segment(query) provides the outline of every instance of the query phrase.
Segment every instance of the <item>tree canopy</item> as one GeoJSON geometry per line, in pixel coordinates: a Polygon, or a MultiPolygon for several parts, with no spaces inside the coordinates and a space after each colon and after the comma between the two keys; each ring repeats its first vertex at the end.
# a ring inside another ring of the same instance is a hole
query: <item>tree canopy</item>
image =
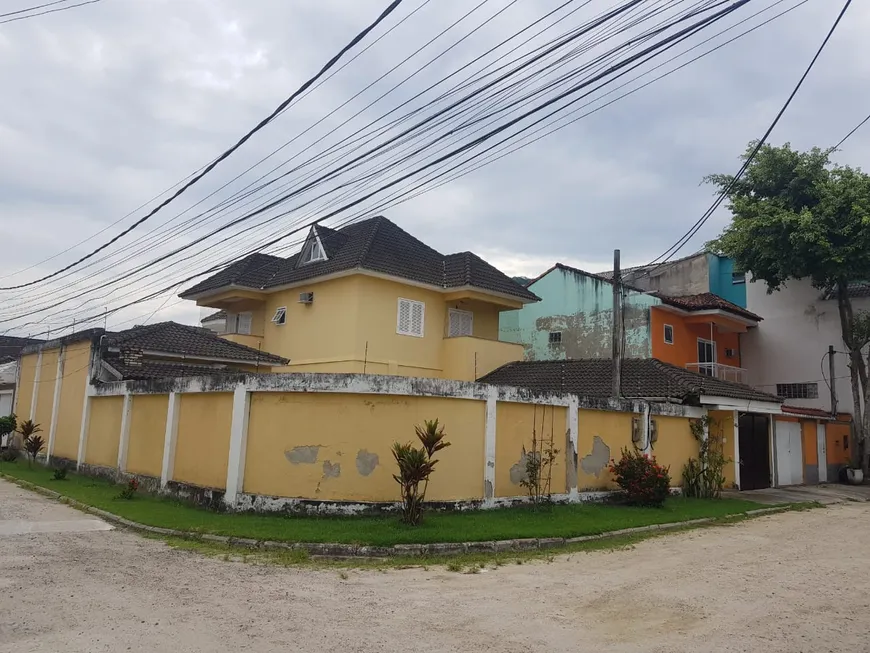
{"type": "MultiPolygon", "coordinates": [[[[766,145],[761,148],[741,178],[735,182],[732,175],[710,175],[706,180],[726,192],[733,218],[720,237],[707,245],[714,251],[732,257],[739,268],[751,273],[753,280],[764,280],[771,290],[777,290],[790,278],[800,279],[809,278],[816,287],[831,289],[854,280],[870,280],[870,177],[859,169],[834,165],[830,160],[830,150],[813,149],[807,152],[796,151],[787,143],[780,147],[766,145]]],[[[742,158],[747,158],[756,145],[751,142],[742,158]]]]}

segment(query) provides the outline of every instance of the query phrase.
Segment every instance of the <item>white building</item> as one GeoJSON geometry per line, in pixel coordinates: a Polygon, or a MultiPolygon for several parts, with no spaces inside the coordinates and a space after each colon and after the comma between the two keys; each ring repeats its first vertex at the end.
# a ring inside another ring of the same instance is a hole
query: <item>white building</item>
{"type": "MultiPolygon", "coordinates": [[[[748,383],[757,388],[783,397],[788,405],[831,411],[830,375],[827,355],[829,344],[834,346],[834,382],[839,412],[853,413],[853,406],[846,348],[842,340],[837,300],[824,298],[823,293],[812,286],[809,280],[790,280],[782,290],[768,293],[766,284],[762,281],[747,283],[747,309],[764,317],[758,327],[743,335],[741,345],[743,366],[747,369],[748,383]]],[[[854,284],[850,291],[855,313],[870,309],[870,284],[854,284]]]]}

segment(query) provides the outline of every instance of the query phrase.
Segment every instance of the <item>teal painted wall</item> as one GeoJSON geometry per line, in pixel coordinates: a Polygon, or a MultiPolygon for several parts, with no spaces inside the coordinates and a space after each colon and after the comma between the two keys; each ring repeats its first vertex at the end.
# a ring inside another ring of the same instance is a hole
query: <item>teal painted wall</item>
{"type": "MultiPolygon", "coordinates": [[[[555,360],[589,358],[610,358],[612,343],[612,322],[613,316],[612,285],[606,281],[574,271],[556,268],[529,286],[530,290],[542,298],[541,302],[530,304],[519,310],[502,312],[500,318],[500,340],[524,344],[526,360],[555,360]],[[548,337],[551,332],[561,332],[561,343],[551,344],[548,337]]],[[[625,326],[626,340],[625,357],[647,358],[651,356],[649,308],[662,303],[657,298],[640,293],[631,293],[626,297],[625,326]]]]}
{"type": "Polygon", "coordinates": [[[734,265],[733,259],[709,253],[707,255],[709,269],[710,291],[715,294],[745,309],[747,305],[746,288],[745,283],[734,283],[733,279],[734,265]]]}

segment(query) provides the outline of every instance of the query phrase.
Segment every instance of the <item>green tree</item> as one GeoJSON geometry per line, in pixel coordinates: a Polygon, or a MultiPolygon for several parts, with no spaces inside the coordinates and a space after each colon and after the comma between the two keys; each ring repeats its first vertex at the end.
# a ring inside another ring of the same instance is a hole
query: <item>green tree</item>
{"type": "MultiPolygon", "coordinates": [[[[732,219],[719,238],[708,244],[711,249],[733,258],[739,269],[748,271],[754,280],[766,281],[769,292],[778,291],[790,279],[809,279],[813,286],[837,300],[843,342],[849,354],[856,428],[862,448],[862,467],[867,471],[870,453],[870,427],[862,416],[861,397],[870,397],[867,373],[868,365],[860,352],[866,341],[855,323],[856,319],[848,292],[849,281],[870,280],[870,177],[859,169],[835,165],[830,160],[831,150],[813,149],[807,152],[796,151],[787,143],[780,147],[763,145],[739,181],[728,175],[711,175],[705,179],[727,193],[732,219]]],[[[747,158],[756,145],[750,143],[743,157],[747,158]]]]}

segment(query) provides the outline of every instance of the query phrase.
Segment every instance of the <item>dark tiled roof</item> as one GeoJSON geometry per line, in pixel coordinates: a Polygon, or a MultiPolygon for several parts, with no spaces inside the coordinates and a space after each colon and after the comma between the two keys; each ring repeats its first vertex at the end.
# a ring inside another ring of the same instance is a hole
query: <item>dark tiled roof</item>
{"type": "Polygon", "coordinates": [[[443,288],[468,286],[505,294],[529,301],[539,301],[537,296],[474,254],[466,252],[445,256],[418,240],[384,217],[378,216],[334,230],[317,225],[313,227],[327,255],[327,260],[298,266],[299,254],[283,259],[268,257],[254,261],[252,255],[233,264],[226,269],[183,292],[181,297],[189,297],[232,284],[251,288],[266,289],[301,282],[335,273],[356,269],[364,269],[443,288]]]}
{"type": "MultiPolygon", "coordinates": [[[[684,402],[692,401],[702,394],[747,400],[781,403],[781,399],[745,385],[725,381],[699,374],[653,359],[625,359],[622,372],[622,395],[628,398],[659,398],[674,399],[684,402]]],[[[530,389],[535,392],[562,394],[575,394],[589,397],[608,398],[612,391],[612,361],[608,358],[558,361],[533,361],[509,363],[480,378],[479,382],[530,389]]]]}
{"type": "Polygon", "coordinates": [[[220,374],[240,374],[238,369],[227,367],[214,367],[147,359],[137,363],[133,363],[119,359],[109,359],[104,362],[121,375],[121,380],[141,380],[198,376],[206,376],[220,374]]]}
{"type": "Polygon", "coordinates": [[[0,336],[0,363],[17,359],[20,353],[24,347],[31,345],[39,344],[43,341],[40,340],[22,337],[6,336],[0,336]]]}
{"type": "Polygon", "coordinates": [[[677,307],[688,311],[711,310],[722,310],[746,318],[758,321],[761,321],[763,318],[737,305],[732,303],[717,295],[708,292],[693,295],[681,296],[670,296],[657,293],[650,293],[659,298],[663,303],[677,307]]]}
{"type": "Polygon", "coordinates": [[[197,284],[181,295],[198,293],[234,285],[258,289],[272,276],[278,267],[284,260],[279,257],[258,253],[254,253],[230,265],[214,275],[197,284]]]}
{"type": "Polygon", "coordinates": [[[227,316],[227,312],[225,310],[221,310],[210,314],[204,318],[200,320],[201,324],[214,321],[225,320],[227,316]]]}
{"type": "Polygon", "coordinates": [[[170,322],[164,322],[151,325],[139,326],[120,332],[107,334],[105,345],[111,348],[136,349],[146,351],[157,351],[188,356],[192,358],[216,358],[247,363],[261,363],[265,365],[284,365],[288,362],[283,358],[226,340],[206,329],[170,322]]]}

